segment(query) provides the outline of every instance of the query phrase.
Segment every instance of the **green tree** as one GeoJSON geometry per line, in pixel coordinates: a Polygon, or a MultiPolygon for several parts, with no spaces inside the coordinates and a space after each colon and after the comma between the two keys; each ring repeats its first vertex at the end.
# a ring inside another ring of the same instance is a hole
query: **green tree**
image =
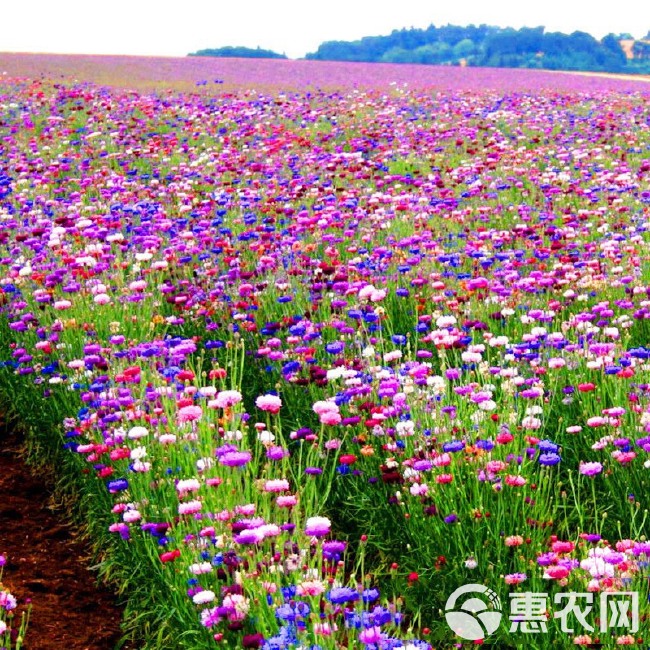
{"type": "Polygon", "coordinates": [[[475,53],[477,49],[474,41],[469,38],[465,38],[453,46],[453,55],[454,59],[458,60],[462,59],[466,59],[475,53]]]}
{"type": "Polygon", "coordinates": [[[263,49],[258,46],[256,49],[243,46],[227,46],[219,48],[197,50],[197,52],[189,54],[189,56],[218,57],[258,58],[277,59],[287,59],[286,54],[280,54],[270,50],[263,49]]]}

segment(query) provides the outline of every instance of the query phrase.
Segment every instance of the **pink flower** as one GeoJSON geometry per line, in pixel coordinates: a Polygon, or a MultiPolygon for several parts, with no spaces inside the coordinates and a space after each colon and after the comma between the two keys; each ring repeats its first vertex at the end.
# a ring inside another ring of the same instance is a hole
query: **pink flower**
{"type": "Polygon", "coordinates": [[[225,390],[219,392],[214,399],[209,401],[208,406],[211,408],[228,408],[242,401],[242,396],[240,392],[235,390],[225,390]]]}
{"type": "Polygon", "coordinates": [[[196,421],[200,419],[202,415],[202,411],[201,407],[193,405],[189,405],[191,406],[186,406],[179,409],[176,416],[177,422],[179,424],[196,421]]]}
{"type": "Polygon", "coordinates": [[[268,394],[266,395],[258,396],[256,400],[256,405],[260,410],[269,412],[274,414],[278,413],[282,405],[281,398],[275,395],[268,394]]]}
{"type": "Polygon", "coordinates": [[[631,462],[636,457],[636,453],[632,451],[626,452],[621,451],[617,450],[612,452],[611,456],[621,464],[625,464],[631,462]]]}
{"type": "Polygon", "coordinates": [[[591,476],[598,474],[602,471],[603,467],[601,463],[597,462],[582,462],[581,460],[579,467],[579,471],[582,475],[591,476]]]}
{"type": "Polygon", "coordinates": [[[556,540],[558,541],[553,542],[551,546],[551,550],[555,553],[572,553],[575,549],[575,543],[571,541],[556,540]]]}
{"type": "Polygon", "coordinates": [[[178,507],[178,511],[179,515],[195,514],[201,511],[202,507],[202,502],[198,500],[194,500],[184,503],[180,503],[178,507]]]}
{"type": "Polygon", "coordinates": [[[320,635],[326,636],[330,636],[339,628],[333,623],[323,622],[321,623],[314,623],[313,628],[315,634],[320,635]]]}
{"type": "Polygon", "coordinates": [[[100,305],[105,305],[111,302],[111,300],[109,296],[105,293],[100,293],[102,294],[97,294],[93,299],[94,303],[100,305]]]}
{"type": "Polygon", "coordinates": [[[319,400],[313,404],[312,408],[315,413],[320,416],[325,415],[323,414],[334,412],[338,413],[339,409],[338,405],[334,401],[324,400],[319,400]]]}
{"type": "Polygon", "coordinates": [[[519,584],[523,582],[527,579],[527,575],[523,573],[515,573],[511,574],[504,575],[504,579],[507,585],[512,585],[519,584]]]}
{"type": "Polygon", "coordinates": [[[497,473],[506,469],[507,465],[505,462],[498,460],[494,460],[486,463],[486,471],[493,473],[497,473]]]}
{"type": "Polygon", "coordinates": [[[381,628],[378,626],[374,626],[369,628],[364,629],[359,635],[359,641],[365,644],[377,644],[381,642],[386,636],[386,635],[381,632],[381,628]]]}
{"type": "Polygon", "coordinates": [[[133,292],[139,292],[144,291],[145,287],[146,289],[147,284],[145,280],[138,280],[131,282],[129,285],[129,290],[133,292]]]}
{"type": "Polygon", "coordinates": [[[591,645],[592,643],[592,638],[588,635],[579,635],[575,637],[574,638],[573,643],[576,645],[591,645]]]}
{"type": "Polygon", "coordinates": [[[569,575],[570,571],[567,567],[563,566],[551,566],[546,569],[543,576],[546,579],[558,580],[562,580],[569,575]]]}
{"type": "Polygon", "coordinates": [[[342,417],[338,411],[329,411],[320,415],[320,422],[325,425],[337,425],[342,421],[342,417]]]}
{"type": "Polygon", "coordinates": [[[635,637],[631,635],[627,634],[629,635],[625,635],[617,637],[616,641],[616,645],[635,645],[637,642],[635,637]]]}
{"type": "Polygon", "coordinates": [[[289,508],[294,507],[297,503],[297,497],[294,495],[283,495],[276,497],[276,505],[279,507],[284,507],[289,508]]]}
{"type": "Polygon", "coordinates": [[[302,596],[306,595],[309,596],[317,596],[321,594],[325,591],[325,587],[323,583],[319,580],[307,580],[297,585],[297,593],[302,596]]]}
{"type": "Polygon", "coordinates": [[[179,494],[179,496],[184,497],[189,493],[198,491],[200,488],[200,483],[198,479],[192,478],[190,479],[183,479],[179,480],[176,484],[176,489],[179,494]]]}
{"type": "Polygon", "coordinates": [[[427,494],[429,489],[427,484],[414,483],[410,488],[410,493],[414,496],[423,496],[427,494]]]}
{"type": "Polygon", "coordinates": [[[264,491],[276,493],[283,492],[289,489],[289,482],[285,479],[272,479],[266,481],[264,487],[264,491]]]}

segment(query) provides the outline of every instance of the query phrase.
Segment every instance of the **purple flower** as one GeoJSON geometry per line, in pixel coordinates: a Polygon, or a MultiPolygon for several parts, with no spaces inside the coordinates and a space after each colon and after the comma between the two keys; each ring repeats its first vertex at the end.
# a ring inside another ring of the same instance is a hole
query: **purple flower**
{"type": "Polygon", "coordinates": [[[222,465],[230,467],[237,467],[245,465],[251,460],[252,456],[250,452],[246,451],[230,451],[219,456],[219,461],[222,465]]]}
{"type": "Polygon", "coordinates": [[[266,453],[266,457],[272,460],[280,460],[285,457],[289,456],[289,451],[280,446],[272,446],[267,449],[266,453]]]}

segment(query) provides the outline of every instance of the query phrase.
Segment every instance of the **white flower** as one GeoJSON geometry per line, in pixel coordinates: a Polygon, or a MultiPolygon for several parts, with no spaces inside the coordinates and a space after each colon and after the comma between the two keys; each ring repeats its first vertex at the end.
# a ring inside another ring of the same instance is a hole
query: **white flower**
{"type": "Polygon", "coordinates": [[[147,451],[144,446],[140,446],[131,450],[130,455],[131,460],[141,460],[147,456],[147,451]]]}
{"type": "Polygon", "coordinates": [[[132,523],[137,521],[141,519],[141,514],[138,510],[133,509],[127,510],[123,513],[123,521],[126,523],[132,523]]]}
{"type": "Polygon", "coordinates": [[[130,429],[127,435],[128,439],[138,439],[147,436],[149,432],[145,427],[139,426],[135,426],[130,429]]]}
{"type": "Polygon", "coordinates": [[[209,573],[213,570],[211,563],[207,562],[203,562],[199,563],[191,564],[188,568],[190,572],[195,575],[199,575],[209,573]]]}
{"type": "Polygon", "coordinates": [[[193,596],[193,602],[198,605],[209,603],[215,599],[215,593],[210,590],[204,590],[197,593],[193,596]]]}
{"type": "Polygon", "coordinates": [[[258,440],[263,444],[270,444],[275,441],[275,437],[273,433],[267,430],[264,430],[258,433],[258,440]]]}

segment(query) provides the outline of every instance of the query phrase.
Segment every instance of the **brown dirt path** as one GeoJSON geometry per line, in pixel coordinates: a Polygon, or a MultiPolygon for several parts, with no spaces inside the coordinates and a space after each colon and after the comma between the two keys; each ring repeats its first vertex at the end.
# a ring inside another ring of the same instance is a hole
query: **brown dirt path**
{"type": "Polygon", "coordinates": [[[90,555],[88,548],[79,540],[74,528],[65,523],[63,513],[53,507],[52,493],[44,483],[42,477],[34,476],[24,462],[21,453],[21,440],[18,434],[0,424],[0,554],[6,555],[8,560],[4,570],[3,582],[19,601],[21,609],[27,599],[31,599],[32,607],[30,623],[23,648],[27,650],[112,650],[120,638],[121,611],[116,602],[116,597],[108,590],[98,587],[95,576],[89,571],[90,555]]]}

